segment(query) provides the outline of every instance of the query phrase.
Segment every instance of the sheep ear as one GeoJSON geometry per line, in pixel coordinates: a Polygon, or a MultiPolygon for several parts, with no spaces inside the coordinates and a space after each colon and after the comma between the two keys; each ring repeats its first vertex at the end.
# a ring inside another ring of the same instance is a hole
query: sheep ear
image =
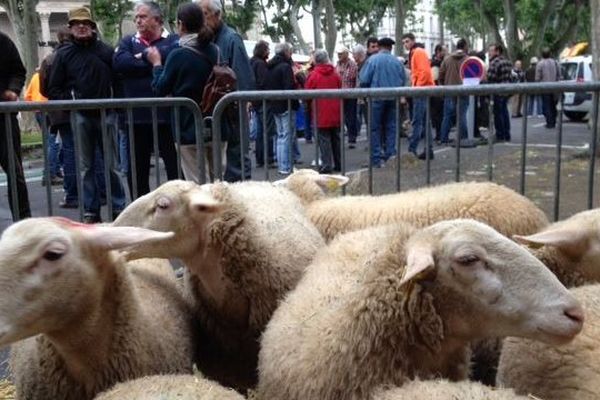
{"type": "Polygon", "coordinates": [[[345,186],[349,181],[348,177],[341,175],[336,175],[323,174],[316,176],[316,182],[321,188],[332,191],[336,190],[341,187],[345,186]]]}
{"type": "Polygon", "coordinates": [[[400,286],[402,286],[408,282],[416,280],[425,275],[425,272],[435,268],[435,262],[433,256],[433,248],[429,245],[419,244],[415,244],[408,249],[407,254],[407,262],[402,279],[401,278],[400,286]]]}
{"type": "Polygon", "coordinates": [[[195,190],[189,194],[189,206],[190,210],[194,215],[201,214],[210,214],[215,213],[221,210],[222,204],[211,195],[211,194],[201,190],[195,190]]]}
{"type": "Polygon", "coordinates": [[[566,227],[557,227],[557,228],[527,236],[514,235],[513,238],[517,242],[534,248],[546,245],[555,247],[569,255],[576,256],[581,255],[586,251],[590,244],[590,240],[594,237],[593,229],[566,227]]]}
{"type": "Polygon", "coordinates": [[[133,247],[152,242],[158,242],[170,239],[175,236],[173,232],[160,232],[142,228],[134,227],[95,226],[79,230],[90,244],[96,247],[108,250],[115,250],[133,247]]]}

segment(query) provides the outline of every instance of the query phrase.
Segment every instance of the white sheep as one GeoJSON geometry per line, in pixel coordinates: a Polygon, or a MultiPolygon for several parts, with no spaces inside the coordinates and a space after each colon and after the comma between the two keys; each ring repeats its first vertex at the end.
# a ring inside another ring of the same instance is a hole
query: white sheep
{"type": "Polygon", "coordinates": [[[323,238],[307,218],[296,196],[287,190],[265,182],[247,182],[235,184],[216,183],[201,186],[186,181],[172,181],[166,183],[151,193],[140,198],[127,207],[113,224],[123,226],[137,226],[176,233],[172,240],[137,251],[141,255],[159,257],[180,258],[189,271],[184,280],[189,294],[196,304],[196,311],[203,333],[201,343],[211,343],[201,347],[198,361],[201,371],[208,377],[226,386],[244,390],[255,385],[257,377],[256,368],[260,336],[280,300],[294,287],[320,247],[324,246],[323,238]]]}
{"type": "Polygon", "coordinates": [[[317,256],[294,291],[287,296],[273,316],[260,342],[258,396],[265,399],[366,399],[371,391],[382,384],[401,385],[410,379],[440,377],[458,381],[467,377],[469,342],[478,338],[510,335],[530,337],[554,343],[569,342],[581,329],[583,317],[580,305],[548,269],[525,249],[486,225],[472,220],[453,220],[439,223],[418,231],[404,225],[376,227],[339,236],[317,256]]]}
{"type": "Polygon", "coordinates": [[[564,346],[558,347],[524,339],[510,338],[505,339],[500,359],[497,378],[497,385],[512,388],[519,394],[532,394],[545,400],[596,400],[600,398],[600,285],[589,285],[570,290],[583,306],[586,317],[582,332],[570,343],[564,346]]]}
{"type": "Polygon", "coordinates": [[[144,243],[159,243],[170,238],[173,234],[137,228],[121,228],[84,225],[60,218],[33,218],[19,222],[5,230],[0,241],[0,347],[12,343],[10,364],[18,399],[41,399],[82,400],[89,399],[118,382],[150,374],[191,372],[194,352],[190,308],[184,298],[169,264],[163,260],[145,260],[128,264],[114,249],[131,248],[144,243]]]}
{"type": "Polygon", "coordinates": [[[413,400],[526,400],[532,398],[516,395],[511,389],[497,389],[486,386],[476,382],[465,381],[457,382],[450,382],[446,380],[440,380],[426,381],[414,380],[402,386],[403,387],[389,388],[383,387],[376,390],[371,399],[372,400],[404,400],[408,399],[413,400]]]}
{"type": "Polygon", "coordinates": [[[160,375],[146,377],[118,384],[112,389],[97,396],[94,400],[165,400],[169,399],[178,400],[244,400],[244,397],[232,389],[227,389],[214,382],[195,375],[160,375]]]}
{"type": "Polygon", "coordinates": [[[527,235],[536,233],[549,224],[547,217],[532,201],[508,188],[491,182],[469,182],[453,183],[381,196],[348,196],[328,198],[325,189],[345,184],[349,178],[333,175],[321,175],[311,170],[299,170],[277,184],[286,187],[299,196],[306,208],[308,216],[328,242],[339,234],[368,227],[398,222],[406,222],[418,227],[424,227],[443,220],[458,218],[471,218],[487,224],[505,235],[527,235]]]}

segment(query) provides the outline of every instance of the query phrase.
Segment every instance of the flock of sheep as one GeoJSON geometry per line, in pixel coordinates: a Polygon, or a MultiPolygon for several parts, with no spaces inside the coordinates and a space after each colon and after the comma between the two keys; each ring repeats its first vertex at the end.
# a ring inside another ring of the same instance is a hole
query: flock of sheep
{"type": "Polygon", "coordinates": [[[203,185],[173,180],[133,202],[111,225],[85,225],[61,218],[31,218],[6,228],[0,240],[0,346],[11,345],[10,365],[18,399],[97,400],[126,399],[256,399],[275,400],[526,399],[529,394],[545,400],[600,399],[600,210],[587,211],[552,225],[531,201],[507,188],[491,183],[456,183],[390,195],[330,197],[328,191],[348,183],[345,177],[300,170],[279,182],[216,183],[203,185]],[[183,279],[177,279],[169,259],[179,259],[185,267],[183,279]]]}

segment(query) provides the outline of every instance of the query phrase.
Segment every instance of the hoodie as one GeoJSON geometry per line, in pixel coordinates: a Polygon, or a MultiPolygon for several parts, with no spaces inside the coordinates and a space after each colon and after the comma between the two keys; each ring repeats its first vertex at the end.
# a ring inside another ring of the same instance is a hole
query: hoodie
{"type": "Polygon", "coordinates": [[[459,85],[463,84],[460,72],[461,66],[468,56],[463,50],[458,50],[445,57],[440,67],[439,76],[438,80],[440,85],[459,85]]]}
{"type": "MultiPolygon", "coordinates": [[[[340,76],[336,71],[334,66],[330,64],[317,64],[309,76],[305,86],[306,89],[340,89],[342,86],[342,80],[340,76]]],[[[340,99],[320,99],[311,102],[314,108],[316,105],[316,112],[313,108],[311,116],[317,113],[317,128],[336,128],[340,127],[340,99]]]]}
{"type": "MultiPolygon", "coordinates": [[[[291,90],[295,89],[295,84],[292,66],[292,60],[287,58],[280,54],[276,54],[267,64],[267,71],[264,78],[263,85],[264,90],[275,90],[279,91],[284,90],[291,90]]],[[[277,114],[281,114],[287,111],[288,107],[287,100],[276,100],[274,101],[269,101],[268,103],[273,113],[277,114]]],[[[298,110],[298,101],[294,100],[292,103],[292,110],[298,110]]]]}

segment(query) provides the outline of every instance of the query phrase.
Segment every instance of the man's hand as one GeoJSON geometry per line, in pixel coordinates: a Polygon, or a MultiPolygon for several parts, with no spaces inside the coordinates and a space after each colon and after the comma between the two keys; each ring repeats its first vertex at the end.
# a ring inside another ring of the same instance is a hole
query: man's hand
{"type": "Polygon", "coordinates": [[[156,47],[152,46],[147,49],[146,57],[149,62],[154,66],[158,66],[162,65],[161,62],[161,55],[159,51],[156,47]]]}
{"type": "Polygon", "coordinates": [[[5,90],[2,94],[1,96],[3,100],[8,101],[18,101],[18,95],[14,92],[10,90],[5,90]]]}

